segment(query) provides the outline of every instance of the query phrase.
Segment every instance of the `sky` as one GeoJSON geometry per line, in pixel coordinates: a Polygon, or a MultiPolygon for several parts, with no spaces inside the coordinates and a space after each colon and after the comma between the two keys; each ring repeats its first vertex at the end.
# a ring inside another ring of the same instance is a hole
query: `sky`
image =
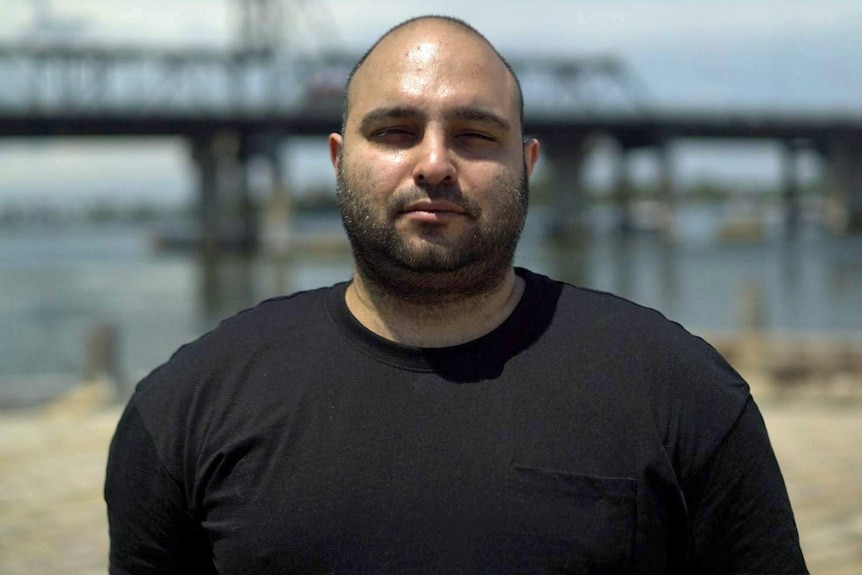
{"type": "MultiPolygon", "coordinates": [[[[523,55],[567,56],[612,55],[622,58],[631,74],[647,87],[652,102],[666,109],[760,110],[771,109],[825,113],[838,111],[862,114],[862,2],[855,0],[558,0],[467,2],[461,0],[313,0],[288,2],[284,26],[295,48],[344,50],[361,54],[384,30],[411,16],[436,12],[463,18],[484,33],[504,55],[514,59],[523,55]]],[[[188,201],[195,186],[189,156],[181,141],[112,142],[67,139],[60,141],[0,142],[0,204],[11,201],[82,202],[103,198],[132,200],[145,197],[171,202],[188,201]]],[[[47,31],[99,43],[163,46],[228,46],[238,25],[230,0],[0,0],[0,42],[31,40],[47,31]],[[41,27],[33,18],[41,5],[41,27]]],[[[773,146],[748,144],[744,146],[682,145],[675,153],[680,178],[777,179],[780,167],[773,146]]],[[[297,186],[331,176],[324,141],[314,141],[292,146],[287,170],[297,186]]],[[[648,171],[649,160],[645,158],[638,169],[648,171]]]]}

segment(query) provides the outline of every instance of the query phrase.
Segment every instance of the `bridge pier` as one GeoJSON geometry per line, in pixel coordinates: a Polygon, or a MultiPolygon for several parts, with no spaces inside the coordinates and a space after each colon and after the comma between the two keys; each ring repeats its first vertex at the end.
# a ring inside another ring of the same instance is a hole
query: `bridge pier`
{"type": "Polygon", "coordinates": [[[200,231],[199,247],[203,253],[216,253],[218,246],[217,239],[220,234],[220,212],[219,205],[220,201],[219,186],[219,155],[224,152],[210,139],[196,140],[191,141],[192,157],[197,169],[198,191],[198,205],[197,213],[200,231]]]}
{"type": "MultiPolygon", "coordinates": [[[[593,138],[586,136],[578,138],[550,137],[542,137],[544,155],[550,160],[555,177],[553,202],[554,208],[554,219],[552,223],[552,236],[565,239],[582,235],[588,228],[585,215],[587,202],[581,180],[583,165],[592,148],[593,138]]],[[[656,227],[664,240],[673,240],[673,215],[676,199],[676,183],[674,175],[672,139],[665,139],[658,142],[619,142],[613,160],[611,193],[616,213],[616,230],[624,235],[634,230],[637,226],[634,213],[634,200],[632,180],[632,153],[649,145],[656,151],[658,164],[658,187],[660,191],[660,211],[656,227]]]]}
{"type": "Polygon", "coordinates": [[[612,196],[617,218],[616,226],[618,232],[625,235],[634,230],[634,224],[632,200],[631,170],[631,152],[633,148],[620,143],[614,159],[614,166],[612,196]]]}
{"type": "Polygon", "coordinates": [[[837,227],[840,232],[851,234],[862,234],[862,137],[848,137],[832,140],[825,158],[828,174],[830,192],[835,195],[842,213],[837,227]]]}
{"type": "Polygon", "coordinates": [[[619,142],[614,164],[612,196],[617,213],[617,231],[624,235],[636,230],[641,226],[659,233],[662,240],[672,241],[674,232],[674,213],[676,201],[676,181],[674,174],[673,140],[667,137],[659,136],[654,139],[637,139],[619,142]],[[656,213],[646,213],[646,221],[638,223],[635,212],[635,188],[632,180],[633,152],[649,149],[654,155],[658,168],[657,173],[658,205],[656,213]]]}
{"type": "Polygon", "coordinates": [[[191,240],[197,242],[202,252],[210,255],[217,254],[227,247],[244,251],[252,250],[256,241],[256,229],[254,208],[250,193],[247,170],[250,153],[248,138],[228,130],[191,138],[192,156],[198,171],[198,189],[199,201],[198,212],[200,236],[191,240]]]}
{"type": "Polygon", "coordinates": [[[659,231],[663,240],[670,242],[674,236],[674,214],[676,206],[676,180],[674,176],[673,149],[672,142],[668,139],[664,139],[658,144],[659,178],[660,199],[662,203],[659,226],[659,231]]]}
{"type": "Polygon", "coordinates": [[[563,240],[576,239],[582,236],[587,230],[585,215],[586,202],[581,181],[581,174],[584,160],[591,147],[587,137],[566,138],[542,137],[543,153],[550,162],[554,175],[554,182],[552,203],[554,208],[554,216],[551,225],[551,234],[554,238],[563,240]]]}
{"type": "Polygon", "coordinates": [[[254,300],[254,282],[250,267],[254,259],[247,256],[258,246],[258,211],[253,198],[252,186],[259,183],[259,196],[285,194],[280,175],[280,162],[278,154],[279,137],[271,134],[247,134],[230,131],[224,131],[195,136],[191,140],[192,157],[197,167],[199,203],[198,208],[199,234],[190,238],[199,255],[199,295],[204,319],[214,320],[234,311],[230,306],[232,302],[254,300]],[[252,175],[256,162],[263,162],[268,172],[265,182],[253,181],[252,175]],[[226,251],[239,252],[240,257],[223,258],[226,251]]]}
{"type": "Polygon", "coordinates": [[[783,141],[782,152],[782,170],[783,176],[782,199],[784,211],[786,233],[788,237],[795,237],[798,232],[801,220],[799,161],[801,147],[799,143],[793,140],[783,141]]]}

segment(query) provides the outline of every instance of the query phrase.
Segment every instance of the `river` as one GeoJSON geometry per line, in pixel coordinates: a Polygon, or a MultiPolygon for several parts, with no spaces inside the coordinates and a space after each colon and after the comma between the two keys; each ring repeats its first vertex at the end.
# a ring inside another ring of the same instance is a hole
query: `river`
{"type": "MultiPolygon", "coordinates": [[[[169,357],[178,346],[212,328],[222,318],[268,297],[329,284],[349,276],[351,266],[347,251],[294,257],[289,263],[276,265],[262,257],[247,259],[232,257],[205,267],[190,253],[164,252],[152,249],[152,227],[113,224],[5,226],[0,232],[0,404],[53,393],[81,374],[86,333],[99,323],[111,324],[119,335],[119,365],[132,383],[169,357]]],[[[860,334],[862,330],[862,237],[836,237],[811,224],[793,241],[772,229],[757,241],[720,241],[717,232],[721,214],[719,207],[699,207],[680,211],[677,241],[670,245],[653,234],[634,234],[622,240],[606,232],[608,216],[597,208],[592,216],[596,233],[591,240],[576,246],[561,247],[543,240],[549,214],[540,208],[531,212],[515,263],[577,284],[613,292],[656,309],[695,332],[735,330],[754,320],[770,330],[860,334]]],[[[338,224],[334,217],[308,218],[296,224],[297,235],[323,230],[328,235],[338,234],[338,224]]]]}

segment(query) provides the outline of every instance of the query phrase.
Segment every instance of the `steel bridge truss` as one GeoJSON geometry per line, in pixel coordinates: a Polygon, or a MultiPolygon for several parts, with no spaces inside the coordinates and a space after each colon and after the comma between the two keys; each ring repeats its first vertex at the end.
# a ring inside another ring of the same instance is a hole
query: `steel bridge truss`
{"type": "MultiPolygon", "coordinates": [[[[315,106],[340,107],[340,94],[355,57],[342,54],[287,58],[283,53],[251,47],[232,51],[210,49],[191,49],[173,50],[90,45],[0,45],[0,110],[42,115],[73,114],[92,115],[174,113],[209,115],[239,114],[264,115],[315,106]]],[[[518,59],[512,63],[521,80],[528,108],[536,111],[579,113],[643,111],[648,100],[644,88],[618,60],[611,58],[537,58],[518,59]]]]}
{"type": "Polygon", "coordinates": [[[164,111],[209,114],[261,110],[276,110],[290,103],[293,67],[285,66],[275,57],[255,52],[229,52],[203,49],[187,50],[164,50],[91,46],[0,46],[0,107],[12,110],[47,113],[64,113],[99,114],[164,111]]]}

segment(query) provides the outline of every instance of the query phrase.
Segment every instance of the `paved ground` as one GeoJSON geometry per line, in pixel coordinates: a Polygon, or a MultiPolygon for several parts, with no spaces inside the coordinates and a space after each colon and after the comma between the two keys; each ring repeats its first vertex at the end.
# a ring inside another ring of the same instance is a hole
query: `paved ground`
{"type": "Polygon", "coordinates": [[[21,414],[0,414],[0,572],[4,575],[85,575],[106,573],[107,529],[101,493],[107,449],[119,412],[116,408],[92,413],[50,417],[21,414]]]}
{"type": "MultiPolygon", "coordinates": [[[[4,575],[85,575],[106,573],[107,538],[105,516],[101,496],[105,455],[119,410],[115,408],[94,410],[72,409],[60,414],[0,413],[0,572],[4,575]]],[[[856,575],[862,573],[862,459],[859,455],[862,432],[862,402],[811,399],[763,400],[761,406],[794,503],[803,547],[813,575],[856,575]]]]}
{"type": "Polygon", "coordinates": [[[773,444],[782,468],[796,515],[802,545],[811,573],[818,575],[862,575],[862,448],[862,403],[812,402],[766,402],[762,407],[773,444]]]}

